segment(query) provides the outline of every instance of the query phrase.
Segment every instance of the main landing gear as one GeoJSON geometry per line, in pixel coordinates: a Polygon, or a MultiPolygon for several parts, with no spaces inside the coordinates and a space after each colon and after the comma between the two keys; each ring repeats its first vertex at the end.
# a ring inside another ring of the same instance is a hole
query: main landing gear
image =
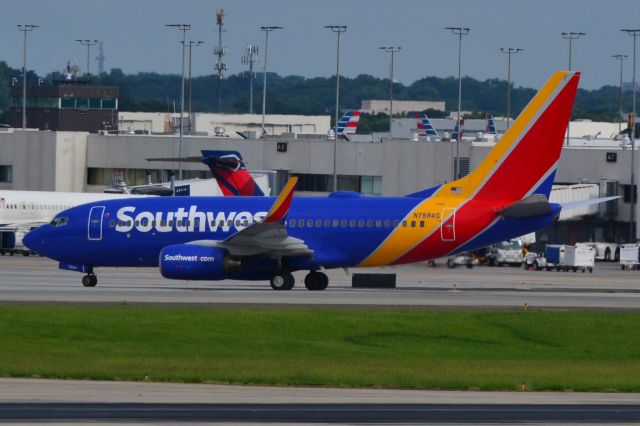
{"type": "Polygon", "coordinates": [[[94,287],[96,286],[98,281],[96,275],[92,272],[90,272],[82,278],[82,282],[83,286],[88,287],[94,287]]]}
{"type": "MultiPolygon", "coordinates": [[[[307,289],[312,291],[323,290],[327,288],[329,281],[327,275],[322,272],[316,271],[311,271],[306,276],[304,282],[307,289]]],[[[275,290],[291,290],[295,284],[295,279],[291,273],[286,271],[284,272],[280,272],[270,279],[271,287],[275,290]]]]}
{"type": "Polygon", "coordinates": [[[294,287],[295,283],[295,279],[293,275],[289,272],[280,272],[271,278],[270,282],[271,286],[274,290],[290,290],[294,287]]]}
{"type": "Polygon", "coordinates": [[[315,291],[320,290],[324,290],[327,288],[329,281],[327,275],[322,272],[316,271],[311,271],[305,278],[305,287],[309,290],[315,291]]]}

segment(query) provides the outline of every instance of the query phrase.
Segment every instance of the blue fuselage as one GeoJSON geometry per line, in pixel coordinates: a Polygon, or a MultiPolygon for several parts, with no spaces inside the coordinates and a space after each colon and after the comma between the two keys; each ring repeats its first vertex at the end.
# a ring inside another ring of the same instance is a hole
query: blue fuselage
{"type": "MultiPolygon", "coordinates": [[[[28,246],[41,254],[65,263],[90,267],[109,266],[129,267],[158,265],[160,251],[167,246],[205,240],[223,241],[255,221],[262,220],[276,199],[269,197],[166,197],[95,202],[70,209],[59,214],[52,224],[45,225],[30,233],[25,240],[28,246]]],[[[418,233],[423,221],[413,221],[410,214],[425,198],[403,197],[366,197],[345,195],[325,197],[298,197],[293,200],[286,221],[287,234],[303,241],[313,251],[313,255],[286,259],[289,270],[346,267],[357,266],[381,246],[398,227],[415,227],[418,233]]],[[[525,219],[502,219],[490,229],[467,241],[450,241],[450,253],[470,250],[530,232],[550,224],[559,208],[551,214],[525,219]]],[[[460,217],[454,226],[463,228],[473,217],[460,217]]],[[[423,261],[430,257],[426,252],[423,261]]],[[[441,231],[438,227],[431,232],[441,231]]]]}

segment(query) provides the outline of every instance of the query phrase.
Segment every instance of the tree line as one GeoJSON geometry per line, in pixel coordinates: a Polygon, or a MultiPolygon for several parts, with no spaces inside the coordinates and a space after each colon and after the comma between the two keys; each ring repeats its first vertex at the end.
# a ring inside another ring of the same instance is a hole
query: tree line
{"type": "MultiPolygon", "coordinates": [[[[126,74],[120,69],[115,68],[106,73],[92,77],[92,84],[120,87],[119,109],[125,111],[170,112],[180,110],[180,76],[171,74],[146,73],[126,74]]],[[[334,115],[335,101],[335,76],[307,78],[299,76],[281,76],[275,73],[267,73],[267,114],[334,115]]],[[[192,111],[205,112],[247,113],[249,109],[249,72],[229,76],[220,82],[215,74],[192,78],[192,111]],[[222,111],[217,111],[217,85],[221,83],[222,101],[222,111]]],[[[469,77],[463,77],[463,90],[462,109],[466,111],[506,115],[507,81],[499,79],[489,79],[482,81],[469,77]]],[[[445,101],[447,110],[457,110],[457,94],[458,86],[456,78],[424,77],[408,85],[394,82],[393,91],[395,100],[434,100],[445,101]]],[[[579,89],[573,113],[573,119],[583,118],[598,121],[618,121],[619,87],[607,85],[595,90],[579,89]]],[[[352,78],[340,77],[340,103],[343,110],[358,109],[362,99],[389,99],[389,80],[363,74],[352,78]]],[[[9,88],[13,80],[20,84],[22,80],[21,70],[10,68],[4,61],[0,61],[0,122],[7,122],[10,103],[9,88]]],[[[511,87],[512,115],[516,116],[526,105],[535,93],[535,89],[520,87],[511,87]]],[[[257,74],[254,83],[254,112],[261,112],[262,102],[262,74],[257,74]]],[[[383,115],[379,117],[366,117],[371,123],[369,131],[386,130],[383,115]]],[[[624,111],[631,111],[631,96],[629,91],[625,97],[624,111]]],[[[34,72],[28,72],[28,80],[33,83],[39,78],[34,72]]],[[[53,79],[50,75],[43,78],[47,81],[53,79]]],[[[189,91],[187,86],[185,91],[187,100],[189,91]]]]}

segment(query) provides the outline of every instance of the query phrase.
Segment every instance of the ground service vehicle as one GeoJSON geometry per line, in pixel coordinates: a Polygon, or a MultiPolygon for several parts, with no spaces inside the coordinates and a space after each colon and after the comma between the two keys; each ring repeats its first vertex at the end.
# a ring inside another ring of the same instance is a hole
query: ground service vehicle
{"type": "Polygon", "coordinates": [[[575,272],[580,270],[584,273],[586,271],[593,272],[593,268],[595,264],[595,249],[592,245],[584,244],[577,244],[574,246],[566,246],[565,251],[564,261],[561,265],[565,271],[572,270],[575,272]]]}
{"type": "Polygon", "coordinates": [[[506,265],[517,266],[521,266],[524,258],[523,251],[523,244],[521,240],[517,239],[514,239],[505,241],[495,244],[489,251],[487,255],[488,262],[490,266],[502,266],[506,265]]]}
{"type": "Polygon", "coordinates": [[[623,244],[620,248],[620,260],[619,260],[622,270],[627,269],[640,269],[640,244],[623,244]]]}
{"type": "Polygon", "coordinates": [[[566,245],[547,245],[545,248],[544,256],[546,259],[546,270],[549,271],[554,270],[552,269],[560,270],[560,265],[564,263],[565,249],[566,245]]]}
{"type": "Polygon", "coordinates": [[[524,256],[523,265],[525,269],[541,270],[546,268],[547,264],[545,257],[537,253],[533,252],[529,252],[524,256]]]}

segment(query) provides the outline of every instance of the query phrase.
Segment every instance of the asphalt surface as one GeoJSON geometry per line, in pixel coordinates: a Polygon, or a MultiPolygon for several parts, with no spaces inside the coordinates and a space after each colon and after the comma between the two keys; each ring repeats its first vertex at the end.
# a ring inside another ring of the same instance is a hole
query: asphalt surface
{"type": "Polygon", "coordinates": [[[198,305],[283,305],[421,307],[486,307],[529,308],[640,309],[640,271],[622,271],[616,263],[598,263],[593,273],[529,271],[513,267],[494,268],[484,267],[448,269],[441,264],[434,269],[421,264],[363,270],[328,270],[330,282],[328,290],[310,293],[303,286],[304,272],[296,272],[296,287],[290,291],[272,291],[267,282],[238,281],[202,282],[173,281],[162,278],[155,268],[102,268],[96,270],[99,280],[98,287],[85,289],[80,282],[82,274],[58,269],[56,263],[40,257],[0,257],[0,302],[85,303],[142,303],[198,305]],[[397,289],[356,289],[351,287],[351,272],[380,272],[397,274],[397,289]]]}
{"type": "Polygon", "coordinates": [[[601,423],[616,424],[640,422],[640,397],[631,394],[585,393],[546,393],[481,392],[362,389],[286,388],[130,382],[62,381],[35,379],[0,379],[0,422],[211,422],[270,423],[366,423],[370,424],[463,423],[507,424],[530,423],[601,423]]]}
{"type": "Polygon", "coordinates": [[[449,404],[445,405],[423,404],[212,404],[77,404],[0,404],[0,419],[19,421],[133,421],[219,422],[294,423],[312,422],[329,423],[374,423],[378,424],[473,423],[568,422],[603,423],[617,424],[640,421],[640,405],[632,406],[617,405],[603,406],[563,405],[547,406],[525,405],[493,405],[449,404]]]}
{"type": "MultiPolygon", "coordinates": [[[[136,423],[196,423],[217,422],[234,424],[277,423],[414,424],[418,423],[451,424],[514,424],[529,423],[560,424],[640,424],[640,397],[634,394],[528,393],[279,388],[174,384],[0,379],[0,423],[50,422],[79,424],[83,422],[136,423]]],[[[152,268],[128,269],[105,268],[97,270],[99,285],[94,288],[83,288],[80,282],[82,274],[59,270],[54,262],[40,257],[0,257],[0,303],[129,303],[196,306],[254,305],[397,307],[410,309],[463,307],[490,308],[527,308],[640,310],[640,271],[621,271],[617,264],[597,264],[594,273],[527,271],[517,268],[493,268],[485,267],[448,269],[441,265],[433,269],[421,264],[370,270],[328,271],[331,286],[323,292],[309,292],[303,287],[304,272],[296,273],[297,285],[292,291],[273,291],[266,282],[229,281],[215,282],[185,282],[165,280],[152,268]],[[397,289],[353,289],[350,273],[357,272],[397,273],[397,289]]]]}

